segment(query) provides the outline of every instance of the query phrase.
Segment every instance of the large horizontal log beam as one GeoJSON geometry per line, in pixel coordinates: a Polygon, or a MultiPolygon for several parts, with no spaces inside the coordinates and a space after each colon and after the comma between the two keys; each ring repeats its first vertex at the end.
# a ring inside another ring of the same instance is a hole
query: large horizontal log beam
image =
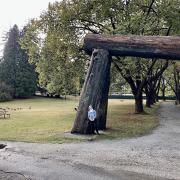
{"type": "Polygon", "coordinates": [[[83,48],[86,52],[86,53],[91,54],[94,48],[95,49],[101,49],[108,50],[111,56],[131,56],[147,58],[156,58],[167,59],[180,60],[180,37],[174,36],[137,36],[129,35],[131,36],[110,35],[101,35],[89,34],[85,36],[83,48]]]}

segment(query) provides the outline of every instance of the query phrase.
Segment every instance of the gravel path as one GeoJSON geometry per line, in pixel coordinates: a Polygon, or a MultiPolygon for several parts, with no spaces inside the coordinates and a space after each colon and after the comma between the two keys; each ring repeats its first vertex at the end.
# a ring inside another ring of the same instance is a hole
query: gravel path
{"type": "Polygon", "coordinates": [[[119,140],[107,140],[95,142],[64,144],[63,145],[57,144],[46,144],[24,143],[2,142],[7,144],[6,148],[0,151],[0,179],[4,179],[3,176],[8,175],[6,179],[14,172],[14,176],[13,180],[17,178],[18,180],[22,179],[45,180],[101,180],[117,179],[128,180],[158,180],[173,179],[180,180],[180,107],[174,106],[172,102],[162,103],[160,110],[159,108],[158,116],[160,120],[160,125],[152,134],[145,136],[136,138],[119,140]]]}

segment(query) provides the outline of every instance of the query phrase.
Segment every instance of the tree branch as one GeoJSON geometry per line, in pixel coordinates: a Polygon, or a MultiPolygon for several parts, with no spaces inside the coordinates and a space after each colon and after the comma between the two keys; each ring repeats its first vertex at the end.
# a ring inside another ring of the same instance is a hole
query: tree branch
{"type": "Polygon", "coordinates": [[[137,93],[137,89],[135,84],[132,78],[128,72],[127,75],[124,75],[122,72],[122,70],[114,60],[112,60],[116,68],[120,73],[122,77],[126,80],[131,87],[133,94],[136,94],[137,93]]]}

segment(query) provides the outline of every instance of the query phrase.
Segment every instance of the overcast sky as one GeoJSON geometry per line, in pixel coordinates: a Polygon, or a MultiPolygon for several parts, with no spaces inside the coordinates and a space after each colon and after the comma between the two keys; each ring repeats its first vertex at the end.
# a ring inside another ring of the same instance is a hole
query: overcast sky
{"type": "Polygon", "coordinates": [[[2,38],[5,32],[9,32],[7,31],[15,24],[17,24],[19,28],[21,28],[27,23],[29,19],[34,18],[39,16],[41,12],[47,9],[49,1],[50,2],[54,2],[59,0],[0,0],[0,57],[2,54],[3,45],[2,38]]]}

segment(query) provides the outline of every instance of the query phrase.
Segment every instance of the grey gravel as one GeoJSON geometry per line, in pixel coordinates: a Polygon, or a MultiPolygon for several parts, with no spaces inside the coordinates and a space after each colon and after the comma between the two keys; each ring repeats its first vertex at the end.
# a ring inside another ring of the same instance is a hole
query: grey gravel
{"type": "MultiPolygon", "coordinates": [[[[43,144],[14,142],[0,142],[7,145],[5,149],[0,150],[0,170],[13,172],[16,173],[20,173],[25,176],[20,178],[23,178],[37,180],[81,180],[107,180],[111,179],[134,180],[160,180],[171,179],[180,180],[180,107],[176,106],[171,102],[161,103],[161,107],[158,112],[158,117],[160,121],[160,126],[149,135],[137,138],[118,140],[113,140],[93,141],[81,143],[63,144],[43,144]]],[[[5,177],[5,173],[0,171],[0,180],[2,175],[5,177]]]]}

